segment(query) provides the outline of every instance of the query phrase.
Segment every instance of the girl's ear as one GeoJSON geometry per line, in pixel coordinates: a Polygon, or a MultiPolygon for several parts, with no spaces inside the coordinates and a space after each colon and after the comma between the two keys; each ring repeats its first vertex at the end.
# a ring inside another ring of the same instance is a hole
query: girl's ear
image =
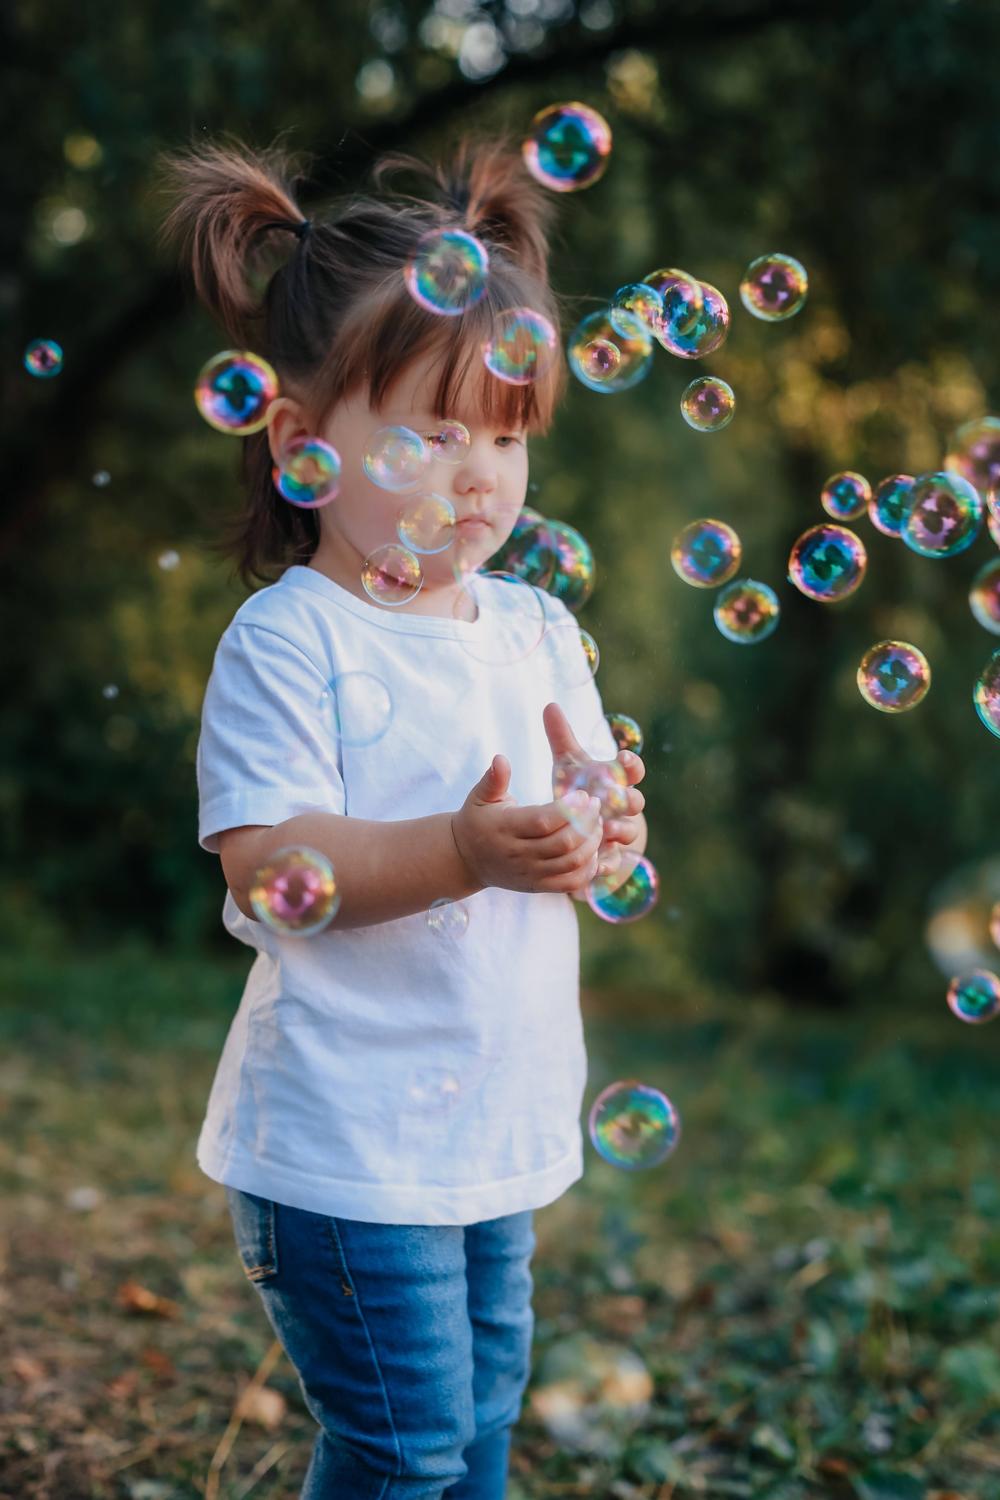
{"type": "Polygon", "coordinates": [[[273,461],[280,466],[281,460],[293,439],[300,436],[309,436],[313,435],[300,405],[293,397],[279,397],[270,403],[268,409],[267,428],[268,440],[273,461]]]}

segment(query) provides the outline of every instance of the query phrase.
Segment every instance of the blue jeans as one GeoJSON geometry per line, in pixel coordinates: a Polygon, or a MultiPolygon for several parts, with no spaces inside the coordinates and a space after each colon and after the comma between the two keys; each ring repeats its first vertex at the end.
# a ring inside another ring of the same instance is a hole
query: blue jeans
{"type": "Polygon", "coordinates": [[[238,1250],[246,1274],[259,1292],[269,1321],[298,1374],[307,1406],[319,1427],[300,1500],[440,1500],[502,1500],[506,1487],[511,1430],[518,1417],[529,1373],[533,1323],[530,1261],[535,1245],[531,1210],[464,1226],[387,1225],[326,1216],[225,1187],[238,1250]]]}

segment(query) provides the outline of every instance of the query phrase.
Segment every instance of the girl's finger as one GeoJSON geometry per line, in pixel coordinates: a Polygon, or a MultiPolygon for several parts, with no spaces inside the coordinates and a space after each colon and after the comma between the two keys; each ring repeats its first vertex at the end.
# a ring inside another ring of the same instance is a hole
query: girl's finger
{"type": "Polygon", "coordinates": [[[539,875],[546,878],[574,872],[587,868],[593,863],[602,841],[603,831],[599,828],[571,851],[548,859],[538,868],[539,875]]]}
{"type": "Polygon", "coordinates": [[[627,804],[628,814],[634,817],[643,811],[645,804],[645,799],[644,794],[636,789],[632,788],[628,793],[627,804]]]}
{"type": "Polygon", "coordinates": [[[618,760],[625,771],[629,786],[634,786],[645,777],[645,767],[641,758],[633,752],[624,750],[618,753],[618,760]]]}

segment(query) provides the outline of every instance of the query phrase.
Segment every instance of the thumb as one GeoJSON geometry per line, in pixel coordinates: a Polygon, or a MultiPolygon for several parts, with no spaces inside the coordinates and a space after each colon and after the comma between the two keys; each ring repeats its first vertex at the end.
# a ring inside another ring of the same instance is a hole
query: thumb
{"type": "Polygon", "coordinates": [[[580,745],[575,736],[564,713],[557,703],[551,702],[543,709],[543,722],[554,760],[567,757],[574,760],[585,761],[591,759],[580,745]]]}
{"type": "Polygon", "coordinates": [[[506,757],[498,754],[493,759],[490,766],[472,790],[472,795],[481,803],[493,803],[503,801],[507,794],[510,782],[511,772],[510,764],[506,757]]]}

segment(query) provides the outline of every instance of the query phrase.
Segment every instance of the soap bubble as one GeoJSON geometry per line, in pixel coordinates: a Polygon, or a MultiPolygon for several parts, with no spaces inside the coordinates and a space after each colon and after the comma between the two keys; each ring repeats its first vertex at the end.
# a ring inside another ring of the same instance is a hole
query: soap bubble
{"type": "Polygon", "coordinates": [[[649,859],[623,849],[613,868],[601,872],[587,888],[586,897],[591,910],[604,921],[618,925],[633,922],[647,915],[656,904],[659,896],[659,879],[657,871],[649,859]]]}
{"type": "Polygon", "coordinates": [[[37,339],[30,341],[25,350],[23,361],[27,371],[35,377],[45,379],[57,376],[62,369],[64,357],[62,348],[56,341],[47,339],[37,339]]]}
{"type": "Polygon", "coordinates": [[[628,714],[612,712],[605,716],[619,751],[626,750],[639,755],[643,745],[643,733],[638,723],[628,714]]]}
{"type": "Polygon", "coordinates": [[[713,614],[716,627],[727,640],[740,644],[755,644],[766,639],[776,630],[780,616],[780,605],[776,594],[767,584],[748,578],[728,583],[718,595],[713,614]]]}
{"type": "Polygon", "coordinates": [[[428,492],[414,496],[406,502],[400,512],[397,524],[397,531],[400,541],[414,552],[421,554],[436,554],[445,550],[454,540],[457,519],[454,507],[448,499],[437,494],[428,492]]]}
{"type": "Polygon", "coordinates": [[[333,866],[325,855],[309,847],[286,847],[276,851],[270,860],[255,872],[249,893],[251,905],[257,918],[271,930],[285,936],[312,936],[328,926],[336,915],[340,902],[333,866]]]}
{"type": "Polygon", "coordinates": [[[661,344],[668,352],[680,358],[693,359],[705,357],[718,349],[729,335],[730,311],[725,298],[716,287],[701,281],[702,309],[686,329],[667,319],[658,337],[661,344]]]}
{"type": "Polygon", "coordinates": [[[994,634],[1000,634],[1000,559],[993,559],[982,566],[975,576],[970,589],[969,600],[971,611],[976,620],[986,629],[994,634]]]}
{"type": "Polygon", "coordinates": [[[991,733],[1000,737],[1000,648],[989,658],[974,687],[974,704],[980,720],[991,733]]]}
{"type": "Polygon", "coordinates": [[[418,305],[431,313],[448,316],[459,316],[479,301],[486,291],[489,266],[488,252],[480,240],[470,233],[457,228],[433,229],[422,236],[408,259],[404,269],[404,280],[408,291],[418,305]]]}
{"type": "Polygon", "coordinates": [[[585,345],[580,352],[579,356],[582,367],[592,381],[601,382],[613,378],[621,363],[622,355],[618,345],[605,338],[595,338],[585,345]]]}
{"type": "Polygon", "coordinates": [[[738,571],[742,555],[742,544],[735,530],[725,523],[711,518],[692,521],[675,536],[671,550],[671,563],[679,578],[695,587],[712,588],[727,582],[738,571]]]}
{"type": "Polygon", "coordinates": [[[370,480],[382,489],[396,493],[414,489],[421,484],[431,460],[431,450],[420,435],[406,426],[395,425],[378,428],[369,441],[363,460],[364,471],[370,480]]]}
{"type": "Polygon", "coordinates": [[[549,530],[549,524],[543,516],[529,507],[523,507],[508,538],[484,566],[486,571],[493,571],[511,573],[540,588],[548,588],[556,568],[555,542],[549,530]]]}
{"type": "Polygon", "coordinates": [[[291,440],[280,466],[276,465],[272,467],[272,480],[279,493],[288,501],[301,508],[317,508],[330,502],[338,495],[342,460],[336,449],[318,437],[300,437],[291,440]]]}
{"type": "Polygon", "coordinates": [[[559,192],[577,191],[593,185],[604,173],[612,146],[612,133],[606,120],[593,108],[577,101],[550,106],[537,113],[531,123],[529,134],[522,144],[522,155],[529,172],[543,186],[559,192]]]}
{"type": "Polygon", "coordinates": [[[832,475],[824,482],[820,497],[823,508],[834,520],[847,521],[856,519],[865,513],[872,498],[872,491],[869,481],[862,475],[853,471],[843,471],[832,475]]]}
{"type": "Polygon", "coordinates": [[[212,427],[221,432],[236,436],[245,436],[261,430],[266,425],[269,405],[278,396],[279,384],[276,372],[267,361],[248,351],[227,350],[213,357],[202,368],[196,380],[194,395],[199,412],[212,427]]]}
{"type": "Polygon", "coordinates": [[[497,315],[492,336],[483,346],[484,363],[491,373],[506,384],[529,385],[552,364],[559,346],[558,335],[550,320],[532,308],[522,307],[505,310],[497,315]]]}
{"type": "Polygon", "coordinates": [[[464,903],[446,898],[440,898],[432,902],[426,914],[427,925],[431,931],[441,936],[454,939],[462,937],[469,927],[469,912],[464,903]]]}
{"type": "Polygon", "coordinates": [[[900,536],[914,485],[916,481],[914,476],[903,474],[895,474],[886,477],[878,484],[868,503],[868,514],[873,525],[884,534],[895,537],[900,536]]]}
{"type": "Polygon", "coordinates": [[[1000,1014],[1000,977],[988,970],[975,970],[952,979],[947,992],[947,1002],[954,1015],[964,1022],[975,1024],[987,1022],[1000,1014]]]}
{"type": "Polygon", "coordinates": [[[595,815],[607,820],[627,814],[629,788],[626,773],[618,760],[583,760],[568,756],[559,756],[553,762],[552,783],[554,800],[571,825],[580,832],[588,831],[593,827],[595,815]]]}
{"type": "Polygon", "coordinates": [[[643,280],[660,295],[662,306],[661,326],[656,331],[658,337],[664,330],[682,334],[688,332],[701,316],[704,306],[704,296],[702,283],[688,273],[678,268],[660,268],[648,274],[643,280]]]}
{"type": "Polygon", "coordinates": [[[410,602],[420,590],[423,582],[423,575],[418,557],[408,548],[396,543],[386,543],[373,550],[363,562],[361,574],[361,582],[367,594],[377,603],[385,607],[398,607],[410,602]]]}
{"type": "Polygon", "coordinates": [[[610,306],[608,314],[614,328],[629,337],[639,334],[650,337],[659,332],[662,326],[665,314],[664,301],[659,291],[647,282],[625,284],[617,290],[610,306]]]}
{"type": "Polygon", "coordinates": [[[919,649],[905,642],[886,640],[869,647],[864,654],[857,671],[857,682],[861,695],[869,705],[883,712],[898,713],[911,709],[922,701],[931,685],[931,670],[927,659],[919,649]]]}
{"type": "Polygon", "coordinates": [[[648,375],[653,360],[653,342],[637,324],[631,332],[623,332],[614,326],[609,310],[599,310],[586,316],[571,333],[567,345],[567,356],[571,371],[587,388],[604,394],[621,392],[631,388],[648,375]],[[598,379],[590,372],[586,350],[597,341],[614,345],[619,352],[619,359],[613,373],[602,372],[598,379]]]}
{"type": "Polygon", "coordinates": [[[788,578],[805,596],[820,602],[834,602],[846,598],[858,588],[864,577],[867,565],[867,554],[863,543],[857,535],[846,528],[828,523],[823,523],[807,530],[794,543],[789,557],[788,578]]]}
{"type": "Polygon", "coordinates": [[[581,686],[592,679],[598,670],[600,655],[597,643],[589,632],[581,628],[574,619],[565,617],[552,623],[544,634],[550,650],[550,663],[557,688],[581,686]]]}
{"type": "Polygon", "coordinates": [[[467,427],[458,420],[448,419],[440,422],[432,433],[427,434],[424,439],[431,453],[433,459],[451,465],[457,465],[465,459],[471,447],[471,435],[467,427]]]}
{"type": "Polygon", "coordinates": [[[735,409],[735,396],[731,386],[722,379],[712,376],[705,376],[692,381],[681,396],[680,409],[685,421],[691,428],[701,432],[717,432],[728,426],[733,417],[735,409]]]}
{"type": "Polygon", "coordinates": [[[653,1167],[661,1163],[675,1150],[680,1138],[680,1120],[676,1108],[662,1091],[635,1079],[629,1079],[610,1084],[598,1094],[591,1107],[588,1120],[590,1138],[597,1152],[611,1164],[631,1170],[653,1167]]]}
{"type": "Polygon", "coordinates": [[[595,580],[595,564],[590,546],[578,531],[565,523],[549,520],[547,526],[555,556],[555,569],[547,591],[563,602],[572,613],[578,612],[591,596],[595,580]]]}
{"type": "Polygon", "coordinates": [[[968,480],[956,473],[936,472],[918,477],[911,492],[901,532],[904,542],[919,555],[931,558],[944,558],[958,555],[972,545],[982,524],[984,506],[978,492],[968,480]]]}
{"type": "Polygon", "coordinates": [[[474,571],[461,575],[459,581],[461,586],[453,604],[454,638],[469,657],[486,665],[505,666],[524,659],[540,644],[546,628],[545,598],[542,592],[513,573],[474,571]]]}
{"type": "Polygon", "coordinates": [[[945,469],[959,474],[972,484],[981,494],[1000,488],[1000,417],[986,416],[962,425],[953,436],[945,463],[945,469]]]}
{"type": "Polygon", "coordinates": [[[392,722],[394,711],[392,695],[386,683],[374,674],[361,670],[351,670],[332,676],[320,697],[318,707],[324,724],[331,736],[343,746],[351,748],[365,748],[378,742],[387,732],[392,722]]]}
{"type": "Polygon", "coordinates": [[[799,312],[806,301],[808,290],[808,275],[803,265],[793,257],[778,253],[772,253],[755,258],[746,268],[740,286],[740,297],[747,311],[757,318],[770,322],[785,320],[799,312]]]}

